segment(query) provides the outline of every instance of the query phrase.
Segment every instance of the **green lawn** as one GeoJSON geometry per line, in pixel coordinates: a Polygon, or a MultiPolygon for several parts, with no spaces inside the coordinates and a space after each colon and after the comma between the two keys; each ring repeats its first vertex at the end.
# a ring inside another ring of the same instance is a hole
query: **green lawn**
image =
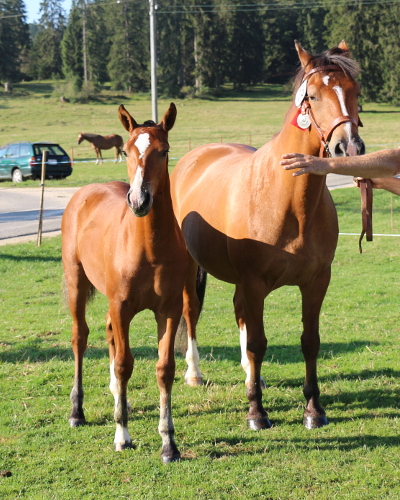
{"type": "MultiPolygon", "coordinates": [[[[245,419],[248,409],[240,360],[239,340],[232,307],[233,287],[211,278],[198,330],[201,368],[207,384],[197,389],[184,386],[185,361],[179,353],[173,395],[173,410],[177,443],[182,454],[181,462],[163,466],[159,458],[161,440],[157,432],[159,395],[155,377],[157,354],[155,321],[152,314],[144,311],[131,324],[131,347],[137,361],[128,391],[133,411],[129,426],[137,449],[116,453],[113,449],[113,399],[109,390],[108,350],[105,340],[106,300],[99,294],[87,311],[91,332],[84,365],[85,410],[88,426],[72,430],[67,424],[70,411],[69,395],[73,380],[73,359],[70,343],[71,320],[62,298],[61,238],[45,239],[40,248],[34,243],[0,246],[0,316],[3,320],[0,335],[0,471],[11,471],[11,477],[0,476],[0,500],[153,499],[379,500],[400,498],[400,434],[399,401],[400,380],[399,273],[399,238],[376,236],[373,242],[363,244],[364,254],[358,254],[358,236],[340,235],[330,286],[321,315],[321,349],[319,363],[320,396],[331,424],[311,432],[302,427],[304,364],[300,350],[301,318],[299,289],[286,286],[267,297],[264,316],[269,345],[262,370],[267,386],[263,399],[274,427],[261,433],[248,430],[245,419]]],[[[114,96],[89,105],[60,104],[52,95],[50,82],[47,92],[33,82],[16,87],[21,95],[1,100],[2,128],[0,142],[17,139],[19,132],[29,139],[52,138],[68,148],[72,146],[81,127],[91,132],[108,133],[121,131],[117,116],[118,99],[114,96]],[[34,117],[40,122],[34,127],[34,117]]],[[[248,142],[249,135],[268,136],[279,129],[288,101],[275,95],[280,89],[260,90],[259,99],[252,94],[235,100],[225,97],[216,101],[178,101],[178,123],[171,136],[172,152],[176,146],[178,156],[195,136],[204,142],[232,134],[239,142],[248,142]]],[[[397,108],[370,104],[362,117],[369,144],[396,143],[399,117],[397,108]]],[[[378,191],[374,193],[374,233],[400,234],[400,198],[378,191]]],[[[339,189],[332,192],[338,212],[341,233],[359,233],[361,228],[359,192],[355,189],[339,189]]],[[[98,167],[82,163],[64,185],[79,184],[126,175],[124,165],[98,167]]],[[[125,97],[124,103],[135,118],[149,118],[150,103],[147,96],[125,97]]],[[[160,109],[167,109],[169,100],[160,101],[160,109]]]]}

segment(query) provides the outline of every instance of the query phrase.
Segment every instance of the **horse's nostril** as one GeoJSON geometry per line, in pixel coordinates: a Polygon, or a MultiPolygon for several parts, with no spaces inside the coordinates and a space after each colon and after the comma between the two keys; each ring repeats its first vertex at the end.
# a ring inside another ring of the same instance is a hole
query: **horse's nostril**
{"type": "Polygon", "coordinates": [[[345,156],[346,154],[346,148],[344,143],[342,142],[338,142],[335,146],[334,151],[334,155],[337,156],[345,156]]]}
{"type": "Polygon", "coordinates": [[[366,149],[364,141],[361,140],[360,142],[359,149],[359,155],[364,155],[366,151],[366,149]]]}

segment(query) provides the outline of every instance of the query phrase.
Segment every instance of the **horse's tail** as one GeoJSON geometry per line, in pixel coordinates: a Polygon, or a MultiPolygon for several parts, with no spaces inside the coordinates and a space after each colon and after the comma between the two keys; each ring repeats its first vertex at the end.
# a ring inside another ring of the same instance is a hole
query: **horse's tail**
{"type": "MultiPolygon", "coordinates": [[[[64,301],[65,305],[68,306],[69,305],[68,294],[68,288],[65,276],[63,273],[62,282],[62,289],[64,301]]],[[[87,297],[87,302],[91,301],[94,299],[96,291],[95,287],[91,284],[90,285],[90,286],[87,297]]]]}
{"type": "MultiPolygon", "coordinates": [[[[198,315],[196,321],[196,325],[199,319],[203,306],[207,281],[207,272],[202,268],[198,265],[196,280],[196,292],[199,303],[198,315]]],[[[188,345],[187,326],[185,318],[182,315],[180,321],[176,335],[175,342],[175,350],[182,353],[182,355],[185,355],[187,350],[188,345]]]]}

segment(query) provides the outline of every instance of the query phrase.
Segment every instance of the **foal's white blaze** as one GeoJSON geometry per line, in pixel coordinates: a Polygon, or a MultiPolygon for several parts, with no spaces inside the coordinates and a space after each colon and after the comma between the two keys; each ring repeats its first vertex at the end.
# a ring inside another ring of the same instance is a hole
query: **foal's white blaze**
{"type": "Polygon", "coordinates": [[[328,86],[330,78],[330,77],[331,76],[327,75],[323,77],[322,80],[325,85],[328,86]]]}
{"type": "MultiPolygon", "coordinates": [[[[344,98],[343,89],[339,86],[334,86],[333,89],[338,97],[339,102],[341,109],[342,115],[344,116],[348,116],[348,113],[344,98]]],[[[351,141],[351,123],[347,121],[344,125],[344,127],[347,133],[349,142],[351,141]]]]}
{"type": "Polygon", "coordinates": [[[143,158],[147,149],[150,144],[150,137],[148,133],[143,133],[139,135],[134,144],[137,148],[139,152],[139,159],[143,158]]]}
{"type": "Polygon", "coordinates": [[[143,168],[139,166],[138,165],[135,176],[133,180],[129,191],[137,197],[141,197],[141,192],[143,181],[143,168]]]}

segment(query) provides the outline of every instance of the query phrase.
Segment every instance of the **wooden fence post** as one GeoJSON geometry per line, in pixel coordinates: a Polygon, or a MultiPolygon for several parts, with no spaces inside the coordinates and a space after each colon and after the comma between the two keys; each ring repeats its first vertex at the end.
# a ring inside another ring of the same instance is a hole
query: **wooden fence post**
{"type": "Polygon", "coordinates": [[[39,223],[37,239],[37,246],[41,246],[42,232],[43,209],[44,192],[44,188],[46,171],[46,162],[47,152],[43,150],[42,156],[42,160],[41,181],[41,197],[40,201],[39,218],[39,223]]]}

